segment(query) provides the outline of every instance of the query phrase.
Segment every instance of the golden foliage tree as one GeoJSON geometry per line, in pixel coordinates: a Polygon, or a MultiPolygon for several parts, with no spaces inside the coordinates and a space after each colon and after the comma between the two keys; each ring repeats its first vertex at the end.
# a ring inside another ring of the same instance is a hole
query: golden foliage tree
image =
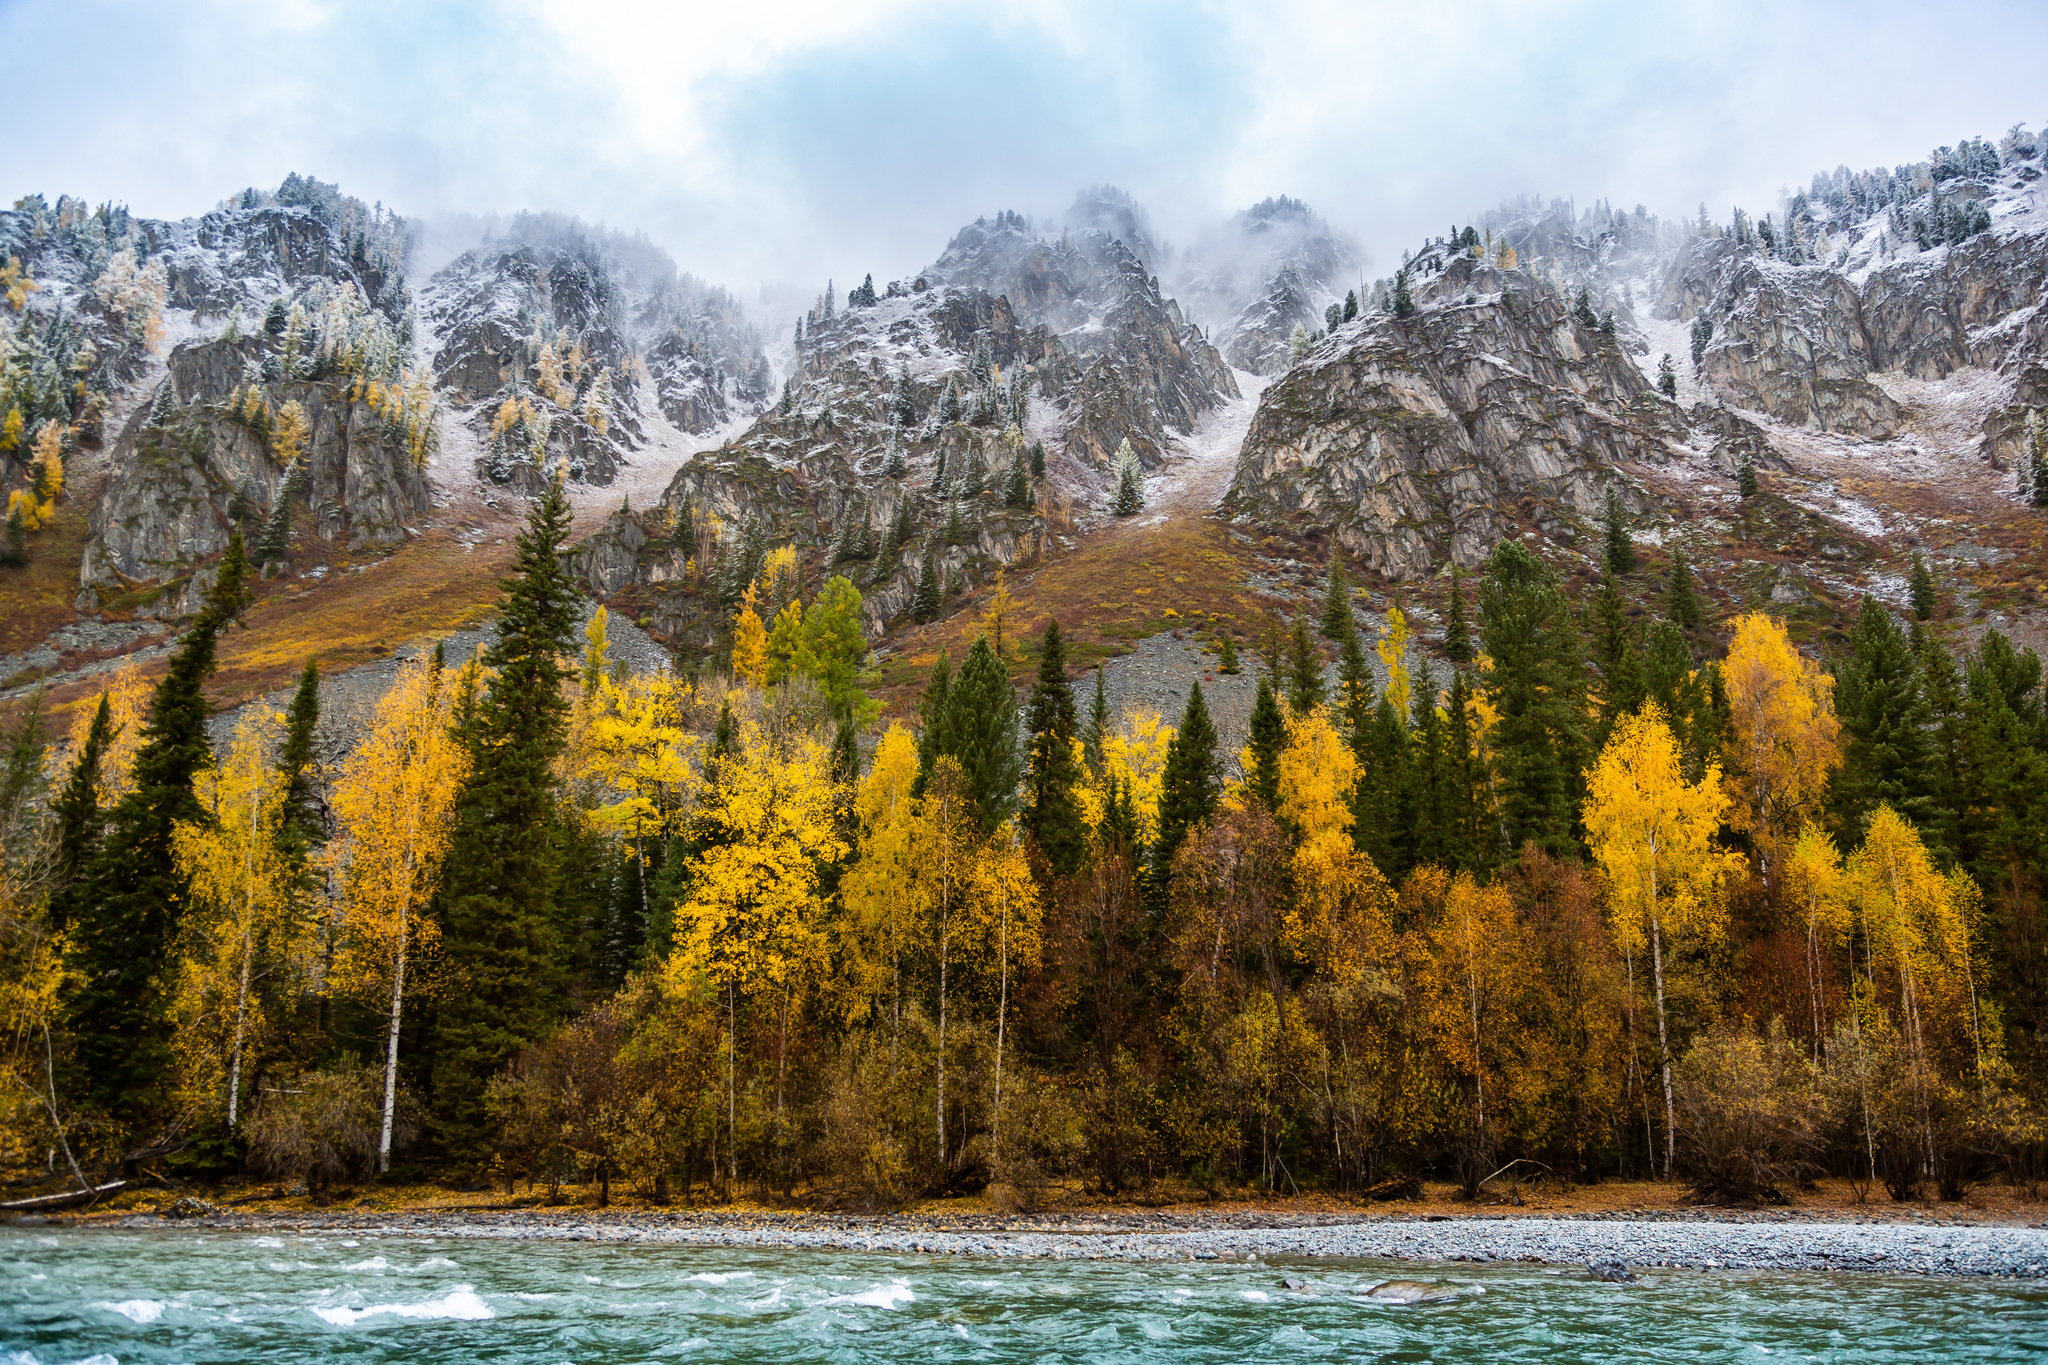
{"type": "Polygon", "coordinates": [[[1841,728],[1832,707],[1833,678],[1796,651],[1782,622],[1756,612],[1737,618],[1727,656],[1721,667],[1730,707],[1729,753],[1735,766],[1728,775],[1735,799],[1730,822],[1754,835],[1770,870],[1778,842],[1798,829],[1801,821],[1820,807],[1833,772],[1842,765],[1841,728]]]}
{"type": "Polygon", "coordinates": [[[397,1061],[404,1004],[418,960],[432,956],[439,932],[427,909],[435,893],[453,825],[456,797],[469,768],[468,754],[449,727],[456,688],[432,659],[415,659],[403,667],[394,686],[376,706],[370,731],[343,764],[331,798],[338,831],[326,852],[340,892],[339,986],[384,1008],[387,1014],[378,1169],[388,1170],[396,1100],[397,1061]]]}
{"type": "Polygon", "coordinates": [[[1710,763],[1698,783],[1685,782],[1677,743],[1659,708],[1651,703],[1639,714],[1621,718],[1590,774],[1584,820],[1595,858],[1610,882],[1609,916],[1617,938],[1627,948],[1638,949],[1648,937],[1657,1010],[1660,1064],[1666,1110],[1665,1176],[1669,1178],[1675,1153],[1670,1043],[1664,969],[1666,940],[1682,936],[1717,937],[1725,926],[1723,887],[1732,870],[1733,855],[1716,844],[1715,837],[1728,803],[1718,766],[1710,763]]]}
{"type": "Polygon", "coordinates": [[[734,675],[756,687],[765,687],[770,679],[770,665],[767,633],[756,607],[756,587],[750,584],[743,594],[741,608],[735,617],[732,632],[732,667],[734,675]]]}

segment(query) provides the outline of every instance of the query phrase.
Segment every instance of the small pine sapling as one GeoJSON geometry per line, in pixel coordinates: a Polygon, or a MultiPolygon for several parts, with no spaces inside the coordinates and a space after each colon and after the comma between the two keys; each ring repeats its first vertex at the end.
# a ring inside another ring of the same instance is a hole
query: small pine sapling
{"type": "Polygon", "coordinates": [[[1238,675],[1242,670],[1230,629],[1225,628],[1220,634],[1220,647],[1217,671],[1225,675],[1238,675]]]}
{"type": "Polygon", "coordinates": [[[1033,441],[1029,450],[1031,479],[1041,480],[1045,477],[1046,463],[1046,453],[1042,441],[1033,441]]]}
{"type": "Polygon", "coordinates": [[[1618,576],[1633,572],[1637,563],[1637,557],[1633,542],[1629,535],[1624,513],[1617,489],[1610,485],[1605,495],[1603,510],[1604,534],[1604,563],[1609,573],[1618,576]]]}
{"type": "Polygon", "coordinates": [[[1677,396],[1677,382],[1675,369],[1671,355],[1665,352],[1660,360],[1656,388],[1667,397],[1675,400],[1677,396]]]}
{"type": "Polygon", "coordinates": [[[1674,552],[1669,575],[1666,599],[1666,617],[1683,630],[1697,630],[1705,617],[1693,582],[1688,562],[1682,550],[1674,552]]]}
{"type": "Polygon", "coordinates": [[[1758,489],[1758,479],[1755,466],[1750,456],[1746,452],[1742,458],[1738,471],[1738,486],[1741,499],[1746,501],[1756,496],[1758,489]]]}
{"type": "Polygon", "coordinates": [[[1410,288],[1407,269],[1403,268],[1396,273],[1393,297],[1392,309],[1396,317],[1407,317],[1415,313],[1415,306],[1410,288]]]}
{"type": "Polygon", "coordinates": [[[1924,622],[1932,619],[1938,604],[1937,586],[1934,577],[1921,552],[1916,550],[1913,556],[1910,583],[1910,598],[1916,619],[1924,622]]]}

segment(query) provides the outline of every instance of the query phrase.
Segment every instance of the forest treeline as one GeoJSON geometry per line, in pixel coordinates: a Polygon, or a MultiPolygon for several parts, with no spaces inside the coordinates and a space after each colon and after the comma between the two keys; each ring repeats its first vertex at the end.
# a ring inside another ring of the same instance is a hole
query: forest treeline
{"type": "Polygon", "coordinates": [[[557,485],[520,536],[494,643],[474,659],[411,659],[338,765],[316,761],[317,674],[310,664],[287,712],[247,707],[224,746],[209,743],[202,687],[249,578],[239,539],[155,685],[122,671],[56,745],[33,708],[9,732],[3,781],[4,1163],[19,1175],[86,1184],[102,1173],[269,1171],[322,1186],[382,1169],[499,1182],[623,1181],[651,1198],[764,1196],[868,1208],[974,1189],[1023,1207],[1063,1182],[1395,1196],[1447,1175],[1475,1196],[1494,1178],[1673,1177],[1714,1198],[1775,1198],[1826,1171],[1903,1198],[2039,1177],[2048,945],[2039,898],[2048,815],[2048,724],[2039,659],[1992,631],[1960,658],[1930,629],[1935,585],[1919,573],[1911,623],[1869,598],[1827,668],[1761,613],[1710,626],[1682,555],[1648,591],[1663,613],[1632,619],[1622,592],[1645,573],[1612,507],[1602,588],[1583,601],[1519,542],[1503,542],[1469,583],[1454,573],[1433,660],[1396,606],[1368,641],[1337,561],[1321,609],[1267,630],[1246,747],[1226,755],[1198,684],[1179,718],[1108,710],[1099,670],[1077,698],[1056,621],[1026,643],[999,587],[964,658],[937,660],[911,724],[887,722],[864,692],[859,592],[835,576],[806,598],[795,552],[773,552],[734,613],[732,678],[626,673],[609,665],[602,610],[577,640],[578,600],[558,554],[569,516],[557,485]],[[1011,676],[1037,662],[1022,708],[1011,676]]]}

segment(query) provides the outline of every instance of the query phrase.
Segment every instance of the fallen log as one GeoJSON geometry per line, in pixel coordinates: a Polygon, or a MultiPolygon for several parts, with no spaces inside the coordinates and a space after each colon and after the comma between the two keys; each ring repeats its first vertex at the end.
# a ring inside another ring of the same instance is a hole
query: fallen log
{"type": "Polygon", "coordinates": [[[0,1212],[22,1213],[64,1209],[90,1203],[124,1188],[131,1182],[125,1180],[114,1180],[87,1190],[78,1190],[0,1203],[0,1212]]]}

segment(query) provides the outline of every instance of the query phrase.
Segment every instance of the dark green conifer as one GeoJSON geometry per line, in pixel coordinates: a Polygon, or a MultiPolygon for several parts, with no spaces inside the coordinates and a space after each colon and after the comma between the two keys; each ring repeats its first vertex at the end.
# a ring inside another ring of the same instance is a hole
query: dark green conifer
{"type": "Polygon", "coordinates": [[[1745,451],[1738,469],[1738,487],[1740,498],[1745,501],[1755,497],[1758,491],[1758,477],[1754,463],[1749,454],[1745,451]]]}
{"type": "Polygon", "coordinates": [[[911,608],[913,619],[920,623],[932,623],[940,619],[943,613],[942,592],[934,547],[928,541],[922,561],[911,608]]]}
{"type": "Polygon", "coordinates": [[[1409,284],[1408,271],[1404,268],[1396,272],[1392,301],[1392,309],[1395,316],[1404,318],[1414,314],[1415,306],[1409,284]]]}
{"type": "Polygon", "coordinates": [[[1916,550],[1913,555],[1910,588],[1911,601],[1916,619],[1923,622],[1931,620],[1938,603],[1937,587],[1932,573],[1921,552],[1916,550]]]}
{"type": "Polygon", "coordinates": [[[215,668],[218,636],[243,608],[249,568],[240,535],[233,532],[204,607],[181,638],[155,691],[141,747],[133,764],[133,788],[110,813],[104,838],[59,915],[72,929],[70,988],[63,1009],[75,1039],[73,1096],[107,1114],[133,1138],[154,1135],[156,1123],[169,1117],[167,1103],[175,1071],[171,1050],[166,967],[176,937],[187,888],[176,867],[171,844],[175,823],[208,818],[194,796],[193,778],[212,758],[203,685],[215,668]]]}
{"type": "Polygon", "coordinates": [[[446,968],[464,987],[443,1000],[435,1012],[433,1048],[433,1130],[444,1152],[471,1167],[488,1159],[491,1134],[483,1099],[490,1080],[553,1025],[563,1004],[562,964],[583,950],[555,919],[557,784],[553,767],[565,741],[568,714],[563,657],[573,645],[578,593],[557,550],[570,530],[570,508],[559,476],[536,502],[515,545],[513,567],[485,665],[495,672],[476,706],[468,740],[472,768],[458,795],[441,896],[442,953],[446,968]]]}
{"type": "Polygon", "coordinates": [[[1221,792],[1222,766],[1218,751],[1218,738],[1198,680],[1193,683],[1179,727],[1169,746],[1162,774],[1158,834],[1154,849],[1153,885],[1162,890],[1168,885],[1172,859],[1189,833],[1213,815],[1221,792]]]}
{"type": "Polygon", "coordinates": [[[1084,737],[1085,758],[1091,770],[1100,774],[1104,765],[1104,745],[1110,723],[1106,697],[1103,667],[1099,663],[1095,669],[1095,685],[1084,737]]]}
{"type": "Polygon", "coordinates": [[[1079,727],[1073,697],[1066,678],[1066,657],[1057,619],[1049,620],[1043,638],[1039,668],[1028,708],[1030,740],[1024,826],[1030,831],[1055,874],[1064,877],[1078,871],[1087,854],[1087,835],[1076,793],[1082,772],[1073,753],[1079,727]]]}
{"type": "Polygon", "coordinates": [[[1356,630],[1352,610],[1351,589],[1345,574],[1341,557],[1333,551],[1330,559],[1320,623],[1322,637],[1340,642],[1356,630]]]}
{"type": "Polygon", "coordinates": [[[1455,564],[1451,567],[1451,582],[1446,614],[1444,645],[1445,654],[1455,665],[1467,665],[1473,660],[1466,603],[1462,587],[1462,573],[1455,564]]]}
{"type": "Polygon", "coordinates": [[[1684,630],[1696,630],[1701,624],[1705,616],[1693,582],[1689,565],[1682,550],[1674,550],[1666,591],[1666,618],[1684,630]]]}
{"type": "Polygon", "coordinates": [[[1290,636],[1292,649],[1289,662],[1288,697],[1290,705],[1297,716],[1306,715],[1324,700],[1323,659],[1315,644],[1305,615],[1297,615],[1290,636]]]}
{"type": "Polygon", "coordinates": [[[1860,839],[1872,810],[1886,802],[1918,826],[1928,827],[1932,813],[1928,707],[1921,690],[1920,670],[1908,641],[1887,610],[1873,598],[1865,596],[1852,632],[1850,656],[1836,669],[1836,707],[1846,739],[1843,770],[1835,782],[1836,807],[1851,841],[1860,839]]]}
{"type": "Polygon", "coordinates": [[[1611,484],[1606,491],[1603,501],[1603,561],[1606,572],[1617,577],[1633,572],[1637,564],[1637,553],[1628,532],[1628,525],[1617,489],[1611,484]]]}
{"type": "Polygon", "coordinates": [[[998,658],[985,635],[977,638],[947,690],[931,744],[933,757],[953,757],[959,764],[966,790],[973,800],[985,834],[993,831],[1015,809],[1022,768],[1017,742],[1017,709],[1007,670],[998,658]]]}
{"type": "Polygon", "coordinates": [[[1219,632],[1220,643],[1217,670],[1222,675],[1238,675],[1241,671],[1241,667],[1231,630],[1228,626],[1219,632]]]}
{"type": "Polygon", "coordinates": [[[1571,613],[1551,571],[1518,541],[1506,540],[1493,551],[1479,597],[1482,645],[1492,661],[1493,694],[1500,713],[1493,744],[1499,760],[1501,822],[1510,852],[1530,839],[1559,856],[1576,855],[1578,759],[1583,743],[1580,704],[1583,690],[1571,613]]]}
{"type": "Polygon", "coordinates": [[[1032,479],[1041,480],[1045,477],[1046,463],[1045,448],[1042,441],[1032,441],[1029,450],[1030,474],[1032,479]]]}
{"type": "Polygon", "coordinates": [[[1249,724],[1248,744],[1254,767],[1248,778],[1250,793],[1271,811],[1278,808],[1278,785],[1277,760],[1287,743],[1287,728],[1270,675],[1262,675],[1259,680],[1249,724]]]}
{"type": "Polygon", "coordinates": [[[1337,703],[1341,721],[1356,753],[1363,753],[1359,746],[1366,740],[1376,702],[1376,679],[1365,657],[1358,632],[1354,631],[1342,643],[1338,667],[1337,703]]]}
{"type": "Polygon", "coordinates": [[[52,895],[49,902],[53,932],[63,932],[70,899],[64,894],[89,865],[100,843],[105,817],[98,804],[98,792],[106,751],[115,738],[107,694],[101,693],[85,742],[74,760],[55,807],[57,828],[52,895]]]}
{"type": "MultiPolygon", "coordinates": [[[[319,714],[319,673],[316,659],[308,657],[287,713],[285,733],[276,762],[285,789],[279,831],[288,848],[302,853],[321,842],[321,818],[314,792],[315,764],[314,744],[319,714]]],[[[436,645],[437,660],[442,646],[436,645]]]]}

